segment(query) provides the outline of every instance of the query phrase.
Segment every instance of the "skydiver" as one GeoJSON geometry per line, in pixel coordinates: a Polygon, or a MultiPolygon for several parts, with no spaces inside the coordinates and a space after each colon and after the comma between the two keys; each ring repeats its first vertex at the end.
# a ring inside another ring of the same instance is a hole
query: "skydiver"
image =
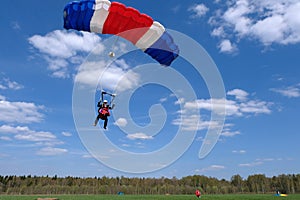
{"type": "Polygon", "coordinates": [[[110,115],[110,114],[109,110],[113,108],[109,105],[107,100],[103,100],[103,103],[101,103],[101,99],[97,104],[97,107],[99,107],[98,112],[98,114],[95,120],[94,125],[95,126],[96,126],[99,120],[99,119],[104,120],[104,124],[103,128],[105,129],[107,128],[108,118],[110,115]]]}

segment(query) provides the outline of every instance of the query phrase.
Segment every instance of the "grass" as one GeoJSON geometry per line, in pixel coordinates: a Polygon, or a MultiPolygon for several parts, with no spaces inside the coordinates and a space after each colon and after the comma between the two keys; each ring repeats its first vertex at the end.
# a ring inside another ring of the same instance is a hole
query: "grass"
{"type": "MultiPolygon", "coordinates": [[[[28,195],[12,196],[8,196],[2,195],[4,196],[0,196],[0,200],[36,200],[37,198],[50,197],[57,198],[60,200],[117,200],[172,200],[194,200],[199,199],[194,195],[120,195],[122,196],[114,195],[57,195],[59,196],[53,195],[44,195],[34,196],[28,195]]],[[[235,195],[202,195],[201,200],[300,200],[300,194],[290,195],[286,197],[277,197],[271,194],[263,195],[241,195],[237,194],[235,195]]]]}

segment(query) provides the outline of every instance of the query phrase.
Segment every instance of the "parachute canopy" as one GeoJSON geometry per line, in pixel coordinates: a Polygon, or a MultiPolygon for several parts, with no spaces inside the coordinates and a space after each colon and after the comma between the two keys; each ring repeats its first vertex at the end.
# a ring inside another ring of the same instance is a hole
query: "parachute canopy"
{"type": "Polygon", "coordinates": [[[112,34],[117,35],[133,43],[138,48],[142,50],[163,65],[168,66],[178,57],[179,51],[178,47],[174,42],[171,36],[159,22],[153,20],[150,16],[141,13],[136,9],[131,7],[127,7],[123,4],[118,2],[111,2],[107,0],[83,0],[81,1],[73,1],[66,5],[64,9],[64,28],[67,29],[76,29],[74,30],[93,32],[103,34],[112,34]]]}

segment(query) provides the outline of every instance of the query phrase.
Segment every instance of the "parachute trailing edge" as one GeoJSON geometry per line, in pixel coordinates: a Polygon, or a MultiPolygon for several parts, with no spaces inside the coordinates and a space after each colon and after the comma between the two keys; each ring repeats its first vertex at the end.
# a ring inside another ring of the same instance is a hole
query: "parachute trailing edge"
{"type": "Polygon", "coordinates": [[[94,32],[101,34],[113,34],[124,38],[132,43],[163,65],[168,66],[178,57],[179,50],[172,37],[159,22],[153,20],[150,16],[141,13],[136,9],[131,7],[127,7],[123,4],[118,2],[111,2],[107,0],[84,0],[80,1],[73,1],[66,5],[64,9],[64,29],[72,29],[80,31],[94,32]]]}

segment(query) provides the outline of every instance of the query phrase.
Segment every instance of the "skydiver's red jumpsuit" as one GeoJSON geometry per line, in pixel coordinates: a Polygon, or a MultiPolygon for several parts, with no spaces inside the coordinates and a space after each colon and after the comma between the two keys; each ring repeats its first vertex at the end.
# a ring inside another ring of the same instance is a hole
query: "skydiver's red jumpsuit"
{"type": "Polygon", "coordinates": [[[101,104],[101,102],[98,102],[97,107],[99,107],[98,111],[98,115],[95,121],[94,126],[96,126],[99,120],[100,119],[104,120],[104,124],[103,128],[106,129],[107,127],[108,120],[108,116],[110,116],[110,114],[109,109],[113,109],[106,103],[101,104]]]}

